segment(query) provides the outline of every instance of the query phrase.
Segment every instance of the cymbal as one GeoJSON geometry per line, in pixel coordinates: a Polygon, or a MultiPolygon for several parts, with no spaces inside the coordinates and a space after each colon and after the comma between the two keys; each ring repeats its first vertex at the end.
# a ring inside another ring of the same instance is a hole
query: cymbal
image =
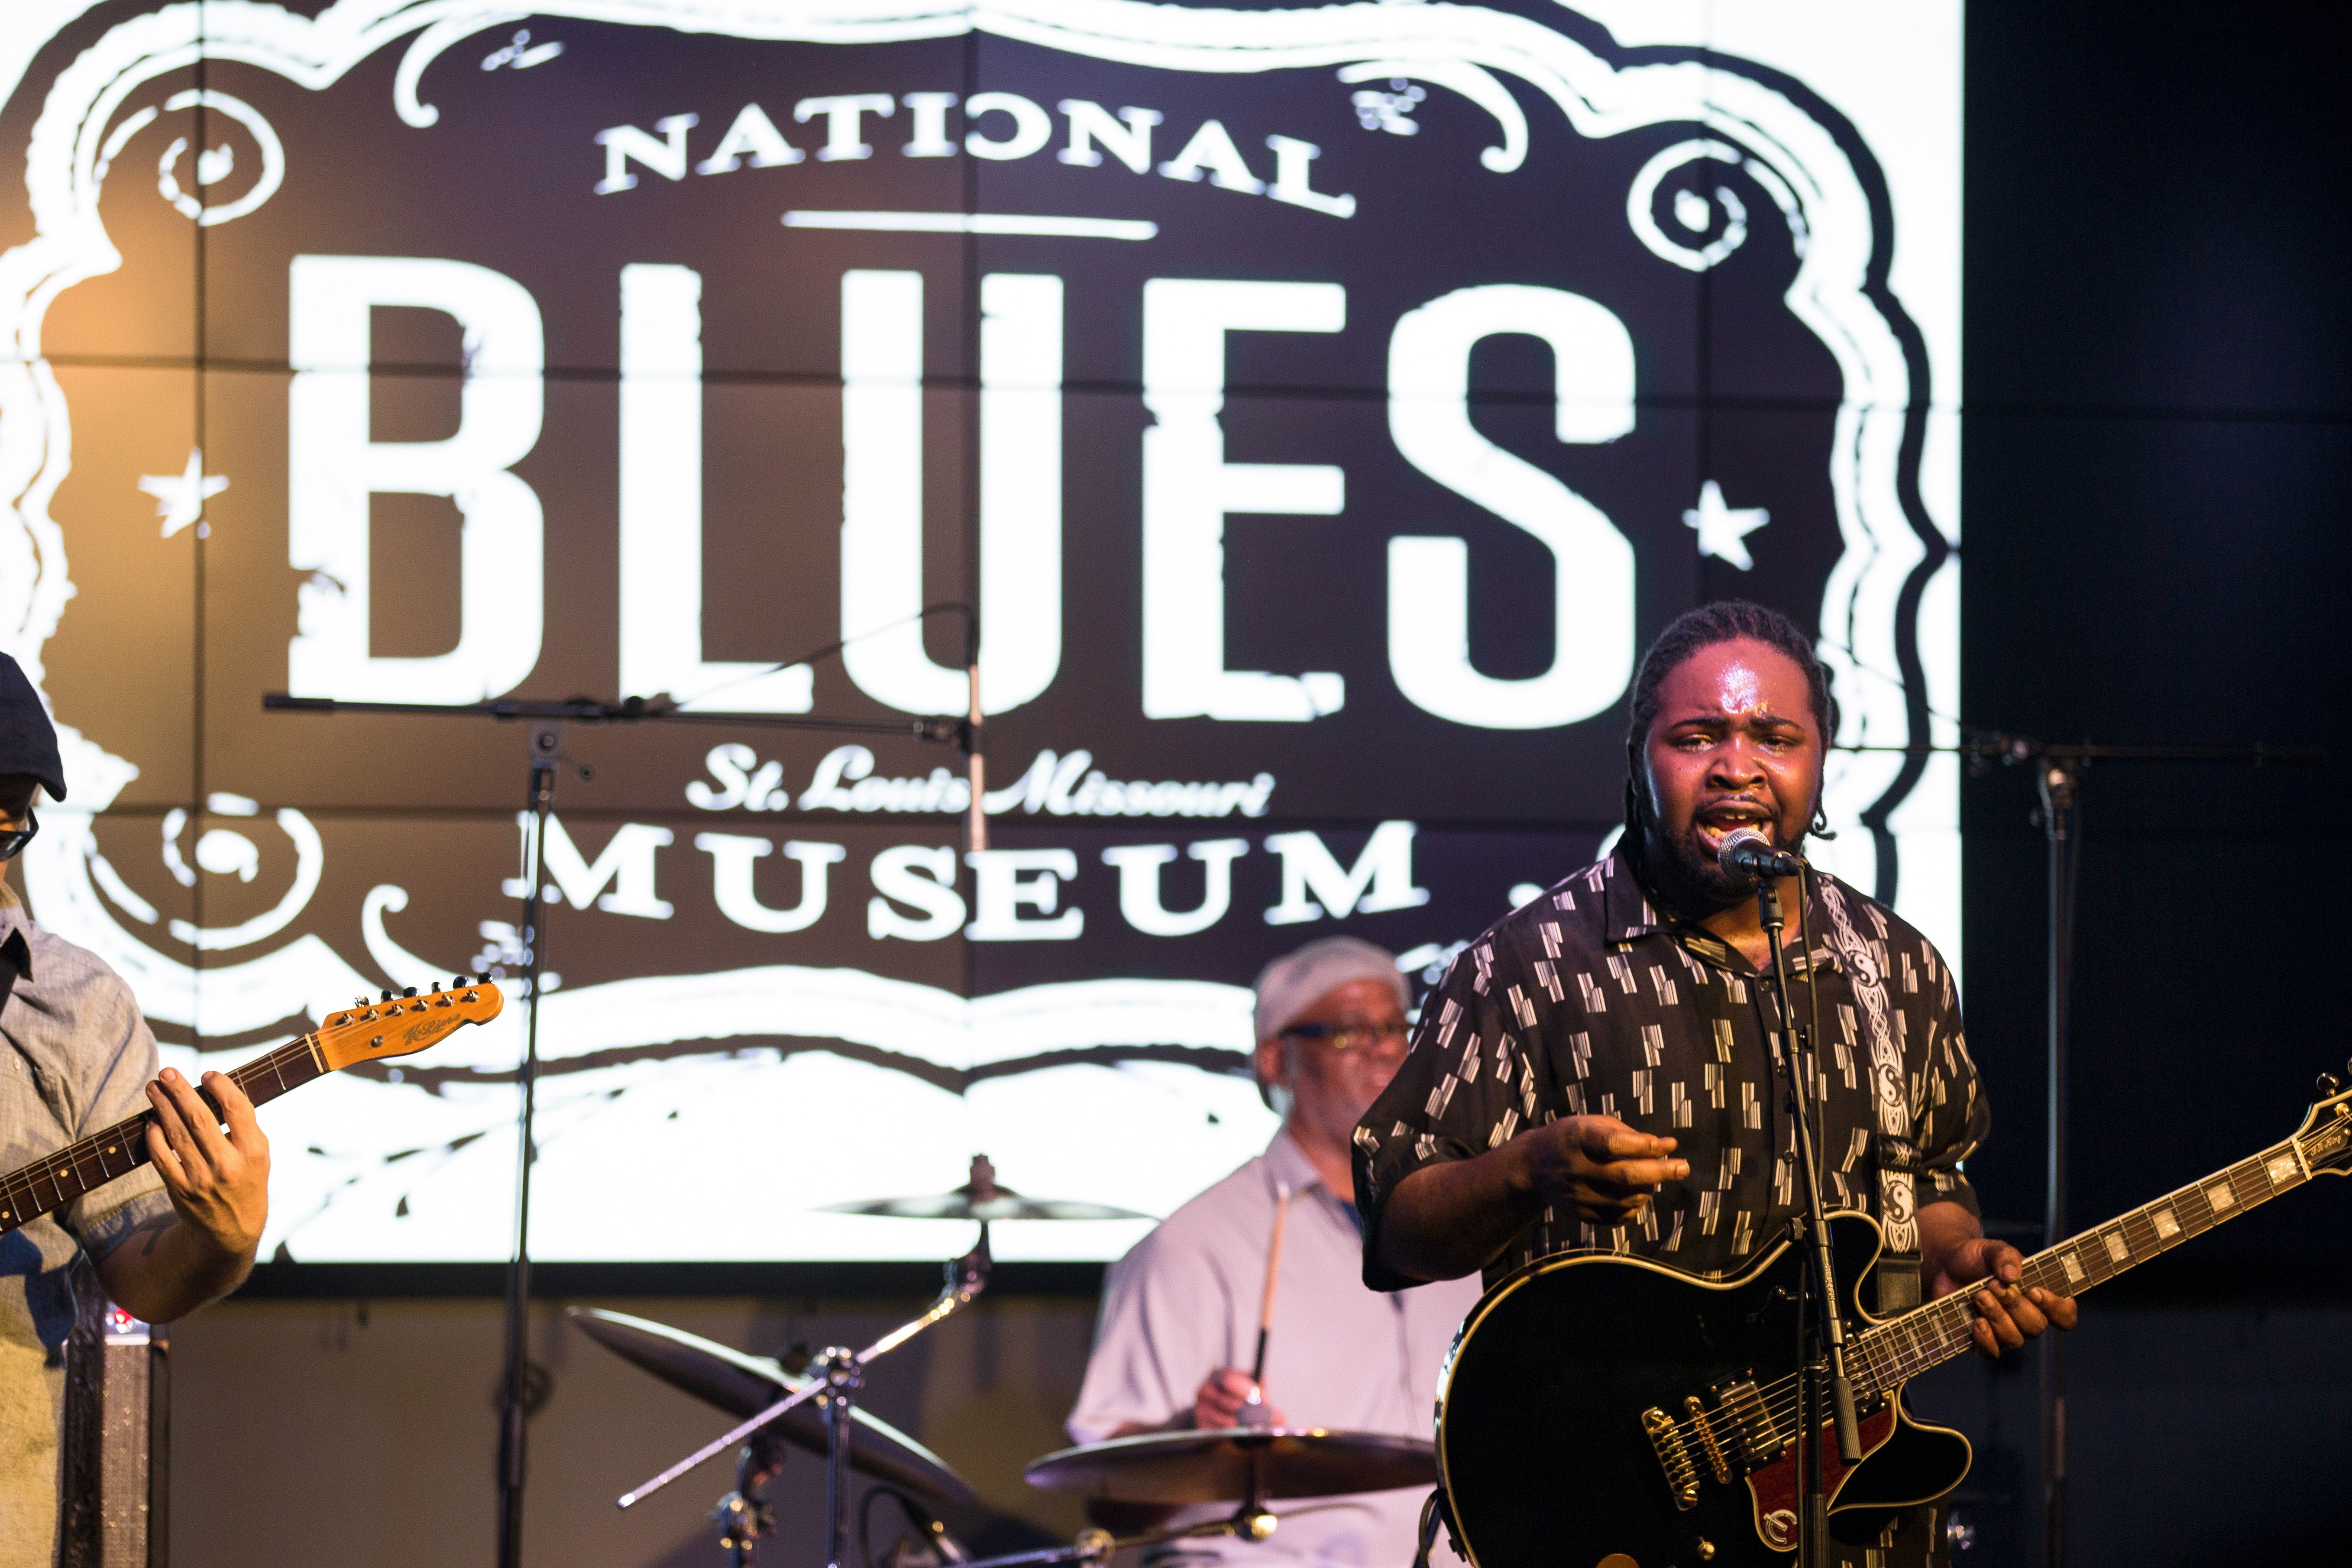
{"type": "Polygon", "coordinates": [[[1038,1199],[1026,1197],[995,1183],[993,1167],[985,1155],[974,1155],[968,1183],[948,1194],[877,1199],[824,1205],[822,1212],[911,1218],[989,1221],[1021,1220],[1112,1220],[1146,1219],[1153,1216],[1110,1205],[1077,1200],[1038,1199]]]}
{"type": "Polygon", "coordinates": [[[1255,1468],[1258,1499],[1305,1498],[1430,1486],[1437,1478],[1433,1442],[1403,1436],[1315,1428],[1236,1427],[1226,1429],[1145,1434],[1062,1450],[1035,1460],[1024,1472],[1027,1484],[1045,1489],[1125,1502],[1170,1504],[1245,1500],[1255,1468]]]}
{"type": "MultiPolygon", "coordinates": [[[[775,1359],[742,1352],[655,1321],[607,1310],[573,1306],[566,1314],[588,1336],[670,1384],[736,1416],[752,1415],[816,1379],[788,1372],[775,1359]]],[[[888,1483],[964,1504],[977,1503],[979,1494],[944,1461],[911,1437],[853,1405],[852,1468],[888,1483]]],[[[772,1428],[793,1445],[821,1455],[826,1448],[824,1417],[813,1400],[779,1417],[772,1428]]]]}

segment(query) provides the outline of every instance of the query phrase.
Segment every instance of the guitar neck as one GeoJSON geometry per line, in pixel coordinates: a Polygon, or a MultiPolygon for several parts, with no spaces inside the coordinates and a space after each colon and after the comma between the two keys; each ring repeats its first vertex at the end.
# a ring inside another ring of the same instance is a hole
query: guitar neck
{"type": "MultiPolygon", "coordinates": [[[[2311,1179],[2294,1139],[2290,1139],[2024,1260],[2020,1285],[2069,1297],[2079,1295],[2311,1179]]],[[[1883,1392],[1972,1348],[1973,1291],[1963,1289],[1896,1317],[1856,1337],[1860,1373],[1874,1392],[1883,1392]]]]}
{"type": "MultiPolygon", "coordinates": [[[[5,1235],[149,1162],[143,1132],[153,1118],[152,1110],[123,1121],[0,1178],[0,1235],[5,1235]]],[[[227,1076],[257,1106],[322,1074],[327,1069],[313,1035],[307,1035],[228,1072],[227,1076]]]]}

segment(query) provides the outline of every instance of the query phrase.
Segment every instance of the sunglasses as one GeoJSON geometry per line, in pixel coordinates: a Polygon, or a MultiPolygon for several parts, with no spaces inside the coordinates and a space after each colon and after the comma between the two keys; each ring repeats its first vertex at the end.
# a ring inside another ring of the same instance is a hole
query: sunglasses
{"type": "Polygon", "coordinates": [[[38,831],[38,823],[37,818],[28,809],[23,827],[0,833],[0,861],[14,858],[34,839],[38,831]]]}

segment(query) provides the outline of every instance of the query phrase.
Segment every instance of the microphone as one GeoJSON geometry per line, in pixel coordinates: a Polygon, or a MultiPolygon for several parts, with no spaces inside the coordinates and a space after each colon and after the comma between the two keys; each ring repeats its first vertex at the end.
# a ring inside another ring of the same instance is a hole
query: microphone
{"type": "Polygon", "coordinates": [[[1742,827],[1727,836],[1717,851],[1718,867],[1728,876],[1758,879],[1767,877],[1785,877],[1798,874],[1804,864],[1796,854],[1775,847],[1765,835],[1752,827],[1742,827]]]}

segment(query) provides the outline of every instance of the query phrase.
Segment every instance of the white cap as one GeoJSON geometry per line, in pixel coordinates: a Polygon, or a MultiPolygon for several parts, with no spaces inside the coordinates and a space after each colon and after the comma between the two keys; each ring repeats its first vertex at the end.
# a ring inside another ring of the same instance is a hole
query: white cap
{"type": "Polygon", "coordinates": [[[1374,980],[1391,987],[1401,1008],[1410,1007],[1410,994],[1392,953],[1356,936],[1335,935],[1316,941],[1266,964],[1255,983],[1255,1032],[1259,1040],[1273,1038],[1334,990],[1357,981],[1374,980]]]}

